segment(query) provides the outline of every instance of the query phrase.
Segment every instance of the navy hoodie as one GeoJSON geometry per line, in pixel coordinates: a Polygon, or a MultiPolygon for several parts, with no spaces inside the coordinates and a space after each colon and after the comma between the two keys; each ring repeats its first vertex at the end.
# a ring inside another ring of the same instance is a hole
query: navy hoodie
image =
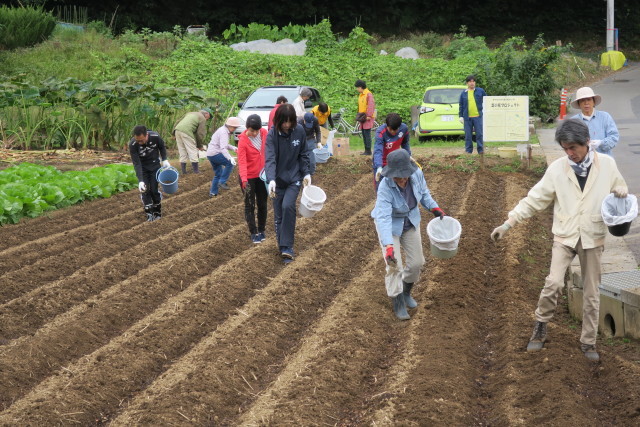
{"type": "Polygon", "coordinates": [[[287,134],[280,133],[274,126],[269,130],[266,143],[265,166],[266,177],[268,182],[275,180],[277,187],[286,187],[297,181],[302,181],[303,177],[310,173],[310,162],[309,158],[310,152],[306,143],[306,134],[302,126],[298,124],[296,127],[287,134]]]}

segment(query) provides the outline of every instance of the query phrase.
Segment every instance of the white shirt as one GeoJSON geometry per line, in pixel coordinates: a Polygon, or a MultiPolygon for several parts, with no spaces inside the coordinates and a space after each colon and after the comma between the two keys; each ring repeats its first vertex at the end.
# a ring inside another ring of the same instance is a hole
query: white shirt
{"type": "Polygon", "coordinates": [[[298,96],[293,102],[292,104],[295,110],[297,118],[303,117],[306,112],[304,104],[304,101],[301,96],[298,96]]]}
{"type": "Polygon", "coordinates": [[[229,145],[230,132],[226,125],[223,125],[213,134],[207,148],[206,155],[209,156],[214,156],[218,154],[223,154],[225,158],[230,159],[231,155],[229,154],[228,149],[233,149],[231,150],[237,151],[237,147],[229,145]]]}

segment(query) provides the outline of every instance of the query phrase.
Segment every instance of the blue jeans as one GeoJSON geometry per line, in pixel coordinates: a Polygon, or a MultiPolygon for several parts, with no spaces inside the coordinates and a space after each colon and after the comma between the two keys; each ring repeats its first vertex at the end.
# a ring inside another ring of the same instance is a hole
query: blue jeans
{"type": "Polygon", "coordinates": [[[315,155],[313,151],[316,147],[317,143],[315,139],[308,139],[307,142],[307,147],[309,151],[310,169],[310,175],[314,175],[316,170],[316,160],[315,155]]]}
{"type": "Polygon", "coordinates": [[[473,152],[473,142],[472,140],[473,132],[475,129],[475,134],[477,146],[477,153],[483,153],[483,139],[482,116],[478,117],[469,117],[464,120],[465,142],[465,150],[468,154],[473,152]]]}
{"type": "Polygon", "coordinates": [[[210,189],[210,194],[214,195],[218,195],[218,185],[226,183],[232,171],[233,167],[230,161],[222,154],[218,154],[214,156],[207,156],[207,158],[210,162],[214,171],[215,176],[212,181],[210,189]]]}

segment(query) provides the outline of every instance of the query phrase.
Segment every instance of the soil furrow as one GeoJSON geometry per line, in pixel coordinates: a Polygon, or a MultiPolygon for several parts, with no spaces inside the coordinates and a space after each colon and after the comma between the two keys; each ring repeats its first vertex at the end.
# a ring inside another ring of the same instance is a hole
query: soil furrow
{"type": "MultiPolygon", "coordinates": [[[[184,251],[208,238],[222,234],[239,221],[240,205],[233,205],[209,217],[189,223],[182,227],[171,230],[176,224],[164,219],[150,226],[146,224],[142,226],[154,230],[148,233],[134,226],[136,232],[126,236],[119,235],[109,242],[102,240],[98,243],[99,248],[103,244],[104,253],[97,251],[91,252],[105,257],[97,262],[67,273],[70,274],[55,282],[45,284],[0,306],[0,334],[7,339],[15,339],[26,334],[32,334],[39,328],[54,317],[86,299],[119,282],[139,274],[146,269],[161,269],[171,257],[184,251]],[[150,241],[145,239],[147,234],[153,236],[150,241]],[[100,280],[91,280],[91,278],[100,278],[100,280]],[[143,231],[143,236],[137,237],[143,231]]],[[[192,215],[195,220],[199,217],[192,215]]]]}
{"type": "MultiPolygon", "coordinates": [[[[115,217],[113,212],[125,211],[130,213],[123,214],[128,218],[135,216],[141,218],[141,206],[139,196],[135,190],[120,193],[110,198],[88,201],[62,209],[51,212],[46,215],[33,219],[23,219],[20,224],[0,228],[0,255],[4,258],[35,244],[41,244],[65,238],[69,233],[83,232],[93,226],[123,220],[115,217]]],[[[192,199],[195,195],[201,201],[206,200],[207,194],[201,187],[208,179],[202,174],[194,179],[187,178],[186,182],[180,181],[180,191],[174,195],[165,196],[167,201],[177,202],[184,198],[192,199]]]]}
{"type": "Polygon", "coordinates": [[[179,423],[181,417],[175,410],[179,409],[197,424],[236,424],[235,418],[239,410],[250,404],[273,381],[280,375],[290,356],[300,344],[307,328],[319,318],[337,295],[361,270],[352,267],[353,259],[361,257],[363,251],[368,254],[376,248],[377,240],[367,221],[371,206],[365,206],[309,250],[303,254],[236,314],[204,340],[132,404],[124,414],[112,423],[116,425],[172,423],[179,423]],[[230,404],[218,408],[214,403],[223,397],[230,404]],[[355,243],[351,237],[354,231],[360,238],[355,243]],[[322,282],[312,279],[318,275],[324,278],[322,282]],[[179,402],[174,398],[180,394],[179,402]]]}
{"type": "MultiPolygon", "coordinates": [[[[140,298],[133,293],[132,287],[137,288],[141,286],[137,282],[132,282],[127,286],[118,286],[117,290],[109,289],[109,297],[101,298],[104,302],[100,304],[92,302],[91,313],[81,309],[79,315],[69,316],[64,323],[60,322],[55,328],[55,330],[61,330],[67,328],[71,328],[74,335],[83,336],[89,334],[93,337],[91,341],[97,344],[103,344],[108,337],[104,336],[103,342],[97,342],[96,336],[100,337],[108,333],[110,337],[115,335],[121,331],[120,324],[116,330],[112,324],[107,332],[101,323],[119,323],[117,317],[120,311],[126,311],[126,307],[130,307],[134,312],[136,307],[143,305],[148,305],[148,297],[145,301],[145,304],[140,304],[140,298]],[[79,331],[75,331],[80,324],[86,325],[79,331]],[[120,294],[126,290],[124,298],[120,294]],[[119,302],[119,307],[113,307],[119,302]]],[[[335,221],[343,215],[342,208],[353,209],[364,201],[368,197],[362,194],[361,190],[357,188],[352,191],[345,192],[343,196],[332,198],[327,204],[322,214],[317,220],[314,218],[315,223],[301,221],[301,229],[309,228],[320,223],[326,225],[313,228],[307,237],[303,232],[300,239],[301,247],[312,242],[305,242],[306,238],[317,239],[324,233],[328,232],[335,221]]],[[[76,355],[70,355],[66,352],[57,355],[60,360],[52,360],[48,361],[51,365],[56,368],[71,360],[86,351],[91,351],[95,346],[82,342],[83,352],[74,347],[76,355]]],[[[23,348],[30,347],[37,345],[43,348],[48,345],[52,345],[51,340],[56,341],[56,335],[48,332],[42,334],[38,343],[34,343],[31,340],[21,343],[23,348]]],[[[262,277],[262,274],[266,273],[265,269],[256,263],[257,270],[253,271],[254,279],[262,277]]],[[[209,326],[205,325],[203,329],[202,321],[198,318],[192,319],[199,326],[201,335],[209,331],[209,326]]],[[[152,290],[144,289],[155,299],[160,298],[156,295],[164,292],[164,286],[158,290],[150,289],[152,290]]],[[[224,313],[226,309],[225,302],[223,299],[220,307],[213,309],[212,313],[224,313]]],[[[266,259],[271,259],[274,264],[278,269],[282,267],[273,254],[271,258],[265,255],[266,259]]],[[[10,380],[15,383],[28,382],[31,378],[27,380],[19,378],[20,372],[15,375],[19,377],[10,380]]],[[[260,246],[265,253],[273,253],[270,245],[260,246]]],[[[191,345],[187,342],[180,350],[183,351],[191,345]]],[[[18,349],[10,356],[17,356],[22,350],[18,349]]],[[[184,277],[185,287],[191,282],[184,277]]],[[[230,241],[237,240],[237,237],[231,239],[227,238],[223,240],[230,241]]],[[[251,283],[251,277],[247,277],[247,283],[251,283]]],[[[244,229],[245,225],[243,224],[236,227],[244,229]]],[[[238,254],[230,253],[228,256],[233,257],[238,254]]],[[[222,278],[219,281],[224,284],[226,279],[222,278]]],[[[166,338],[163,336],[160,341],[166,342],[166,338]]],[[[176,283],[178,278],[174,278],[171,282],[176,283]]],[[[49,375],[47,371],[39,376],[49,375]]],[[[360,179],[359,183],[362,185],[365,181],[360,179]]],[[[212,263],[213,267],[222,263],[212,263]]],[[[198,252],[199,247],[194,250],[190,252],[198,252]]],[[[138,313],[143,314],[138,307],[138,313]]],[[[169,328],[173,327],[171,323],[167,327],[169,328]]],[[[153,288],[159,287],[155,283],[153,288]]],[[[168,260],[166,265],[170,264],[168,260]]],[[[160,333],[165,332],[162,329],[160,333]]],[[[55,368],[49,368],[50,371],[55,368]]],[[[336,183],[336,187],[340,183],[336,183]]],[[[130,320],[138,320],[130,318],[130,320]]]]}
{"type": "MultiPolygon", "coordinates": [[[[24,267],[2,275],[0,279],[0,303],[4,304],[20,296],[29,297],[23,293],[30,291],[39,299],[39,288],[48,284],[54,287],[65,286],[54,281],[67,281],[70,275],[88,273],[93,276],[102,276],[113,279],[115,275],[121,280],[148,264],[165,256],[169,256],[180,250],[181,242],[159,242],[167,247],[161,250],[151,247],[155,239],[167,240],[163,236],[180,227],[186,238],[193,223],[212,211],[212,218],[219,218],[212,222],[215,226],[211,233],[219,233],[218,221],[241,220],[240,194],[233,194],[222,203],[213,203],[209,200],[194,204],[189,203],[187,209],[163,217],[161,221],[149,223],[140,220],[109,224],[111,228],[98,225],[86,229],[82,234],[54,243],[39,245],[33,249],[35,254],[45,252],[42,258],[35,262],[20,262],[24,267]],[[181,227],[185,223],[184,217],[191,219],[186,227],[181,227]],[[220,209],[224,209],[228,215],[218,214],[220,209]],[[94,266],[102,270],[93,271],[94,266]],[[46,252],[53,255],[46,257],[46,252]],[[136,259],[135,263],[130,261],[136,259]]],[[[200,224],[203,230],[211,225],[206,221],[200,224]]],[[[205,232],[196,238],[200,240],[206,236],[205,232]]]]}

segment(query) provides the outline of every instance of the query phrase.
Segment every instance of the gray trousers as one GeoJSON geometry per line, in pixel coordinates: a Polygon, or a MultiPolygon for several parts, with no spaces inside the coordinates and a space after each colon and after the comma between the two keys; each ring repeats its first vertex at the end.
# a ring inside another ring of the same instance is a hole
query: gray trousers
{"type": "MultiPolygon", "coordinates": [[[[386,265],[385,286],[389,297],[395,297],[403,291],[403,282],[412,283],[416,282],[425,263],[425,259],[422,249],[421,235],[418,228],[414,227],[404,232],[401,236],[393,236],[394,255],[397,261],[397,267],[386,265]],[[405,263],[403,265],[403,258],[401,250],[404,252],[405,263]]],[[[386,250],[380,241],[383,258],[384,260],[386,250]]],[[[376,231],[380,234],[376,222],[376,231]]]]}
{"type": "Polygon", "coordinates": [[[557,303],[558,296],[564,286],[565,273],[575,256],[579,256],[583,288],[583,312],[582,331],[580,340],[582,344],[595,345],[599,316],[599,285],[601,281],[601,257],[604,246],[584,250],[579,239],[575,249],[554,241],[552,249],[552,257],[549,275],[545,278],[545,285],[541,292],[535,314],[536,320],[542,322],[549,322],[553,316],[557,303]]]}
{"type": "Polygon", "coordinates": [[[293,248],[296,220],[296,202],[301,186],[300,180],[285,187],[276,187],[276,196],[273,200],[275,227],[275,233],[279,247],[286,247],[293,248]]]}

